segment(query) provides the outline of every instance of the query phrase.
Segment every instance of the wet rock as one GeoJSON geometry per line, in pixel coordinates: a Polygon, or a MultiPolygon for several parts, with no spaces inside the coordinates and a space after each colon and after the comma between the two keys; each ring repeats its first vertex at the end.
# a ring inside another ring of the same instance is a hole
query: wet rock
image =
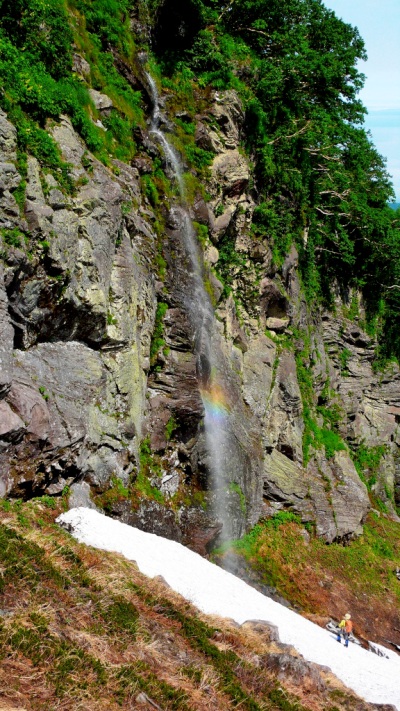
{"type": "Polygon", "coordinates": [[[308,514],[309,520],[313,520],[314,508],[311,502],[307,497],[311,484],[314,492],[317,479],[314,477],[310,477],[303,468],[280,452],[273,448],[271,454],[267,455],[265,459],[264,490],[264,495],[269,501],[286,503],[290,503],[295,510],[301,511],[303,516],[308,514]]]}
{"type": "Polygon", "coordinates": [[[180,512],[179,523],[182,535],[182,543],[201,555],[206,556],[215,544],[222,527],[220,523],[214,520],[205,512],[199,509],[190,508],[184,509],[180,512]]]}
{"type": "Polygon", "coordinates": [[[0,162],[0,173],[2,184],[2,192],[7,194],[7,192],[16,188],[19,184],[21,179],[19,175],[16,167],[14,163],[8,162],[0,162]]]}
{"type": "Polygon", "coordinates": [[[223,152],[224,148],[223,144],[217,132],[213,130],[202,122],[199,122],[196,127],[195,140],[198,146],[204,150],[212,152],[219,153],[223,152]]]}
{"type": "Polygon", "coordinates": [[[240,139],[240,132],[244,119],[244,112],[242,103],[236,91],[232,90],[221,92],[216,92],[215,96],[215,100],[212,111],[219,125],[224,145],[226,149],[234,149],[238,147],[240,139]]]}
{"type": "Polygon", "coordinates": [[[231,222],[236,209],[236,205],[230,205],[224,213],[213,220],[212,227],[213,239],[218,242],[221,237],[227,230],[231,222]]]}
{"type": "Polygon", "coordinates": [[[136,510],[132,510],[130,502],[121,502],[114,505],[112,511],[112,515],[119,518],[122,522],[135,527],[143,531],[156,534],[181,543],[181,531],[176,521],[176,517],[174,512],[165,508],[162,504],[152,500],[142,500],[136,510]]]}
{"type": "Polygon", "coordinates": [[[210,224],[210,211],[205,201],[201,196],[196,196],[193,206],[193,215],[195,220],[201,224],[209,226],[210,224]]]}
{"type": "Polygon", "coordinates": [[[74,177],[78,178],[85,174],[81,161],[82,157],[86,150],[84,143],[78,136],[74,130],[68,117],[62,116],[59,124],[56,124],[50,131],[53,136],[59,145],[63,154],[64,160],[73,165],[73,173],[74,177]]]}
{"type": "Polygon", "coordinates": [[[91,498],[91,492],[90,487],[88,483],[83,481],[71,483],[70,492],[68,498],[68,502],[69,508],[86,507],[84,508],[98,509],[94,503],[91,498]]]}
{"type": "Polygon", "coordinates": [[[58,210],[68,207],[69,202],[65,195],[57,188],[54,188],[50,190],[48,197],[48,202],[50,206],[53,210],[58,210]]]}
{"type": "Polygon", "coordinates": [[[0,398],[4,397],[11,385],[13,362],[13,349],[14,331],[10,321],[8,310],[8,301],[4,283],[4,272],[2,263],[0,261],[0,398]]]}
{"type": "MultiPolygon", "coordinates": [[[[251,170],[238,148],[244,113],[236,92],[216,92],[212,127],[200,116],[196,129],[196,144],[215,153],[210,181],[205,187],[212,197],[208,206],[199,195],[190,209],[195,220],[208,227],[215,245],[227,234],[243,262],[233,268],[230,298],[223,298],[222,283],[211,273],[209,282],[220,320],[214,320],[209,302],[204,306],[193,292],[192,264],[184,248],[184,216],[182,208],[165,206],[167,227],[163,235],[151,205],[141,196],[140,175],[150,171],[160,150],[143,127],[135,129],[135,139],[141,152],[131,166],[113,160],[113,172],[92,157],[66,117],[49,128],[78,182],[76,195],[65,197],[53,176],[45,175],[48,190],[43,191],[39,161],[28,155],[26,220],[21,220],[13,192],[21,181],[16,168],[16,130],[0,110],[0,226],[24,230],[36,245],[33,259],[27,259],[23,248],[8,247],[4,287],[0,277],[0,398],[3,405],[4,434],[0,456],[3,475],[0,492],[26,496],[45,491],[57,495],[65,485],[80,488],[84,501],[89,483],[98,493],[107,489],[111,475],[127,482],[137,468],[139,443],[147,434],[166,466],[160,485],[167,500],[185,481],[207,490],[213,466],[204,433],[204,407],[201,391],[208,385],[212,368],[217,367],[226,408],[221,460],[229,493],[225,500],[235,537],[257,522],[262,510],[267,516],[282,508],[296,511],[304,521],[316,521],[317,533],[327,541],[346,540],[359,533],[370,503],[346,448],[329,456],[322,448],[313,453],[306,469],[302,465],[302,405],[293,350],[282,348],[283,338],[275,338],[279,349],[265,334],[265,329],[290,335],[312,326],[309,342],[311,375],[314,389],[312,408],[331,391],[344,414],[338,426],[342,438],[353,445],[376,446],[387,443],[374,493],[385,499],[390,491],[400,503],[400,372],[396,366],[377,376],[372,369],[375,345],[358,324],[341,317],[342,301],[338,290],[335,315],[307,312],[298,272],[298,253],[293,246],[280,268],[274,264],[268,239],[253,238],[251,226],[255,197],[246,194],[251,170]],[[159,353],[149,359],[158,297],[167,304],[159,353]],[[203,317],[213,350],[213,363],[204,336],[196,331],[199,318],[203,317]],[[175,421],[173,438],[166,435],[171,417],[175,421]],[[167,267],[160,268],[160,248],[167,267]]],[[[143,525],[185,542],[205,554],[221,524],[196,513],[176,515],[151,504],[139,511],[143,525]]],[[[99,112],[111,111],[112,103],[107,95],[91,92],[99,112]]],[[[114,64],[133,85],[138,80],[116,55],[114,64]]],[[[218,266],[219,250],[212,245],[205,256],[206,263],[218,266]]],[[[75,72],[87,77],[86,60],[74,55],[75,72]]],[[[293,340],[293,348],[301,347],[301,339],[293,340]]]]}
{"type": "MultiPolygon", "coordinates": [[[[264,424],[264,420],[267,410],[267,398],[271,388],[274,360],[275,362],[276,346],[272,341],[262,334],[258,334],[248,340],[248,347],[243,359],[243,394],[245,399],[252,411],[259,419],[260,423],[264,424]]],[[[263,426],[263,433],[267,435],[266,428],[263,426]]]]}
{"type": "Polygon", "coordinates": [[[17,133],[16,129],[12,123],[8,121],[6,113],[0,109],[0,162],[11,162],[16,161],[17,155],[17,133]]]}
{"type": "Polygon", "coordinates": [[[366,487],[357,474],[354,465],[346,450],[335,452],[332,459],[327,460],[317,452],[309,466],[309,471],[316,477],[321,477],[324,487],[326,505],[321,505],[321,492],[318,497],[312,493],[315,503],[317,514],[315,518],[316,522],[317,534],[329,542],[335,540],[342,541],[362,534],[362,525],[370,508],[368,493],[366,487]]]}
{"type": "Polygon", "coordinates": [[[25,423],[27,432],[30,436],[30,438],[44,441],[47,440],[50,430],[50,414],[45,399],[39,391],[22,383],[13,382],[12,386],[8,395],[7,400],[25,423]]]}
{"type": "Polygon", "coordinates": [[[303,461],[303,455],[302,442],[304,426],[303,421],[303,408],[300,390],[297,379],[296,365],[294,355],[289,351],[283,351],[277,367],[275,381],[268,405],[268,414],[265,425],[267,429],[270,443],[287,457],[301,465],[303,461]]]}
{"type": "Polygon", "coordinates": [[[217,248],[213,245],[209,245],[206,250],[205,253],[205,260],[211,265],[215,265],[218,261],[219,257],[219,253],[217,248]]]}
{"type": "Polygon", "coordinates": [[[273,319],[284,320],[287,318],[288,302],[287,298],[282,289],[272,280],[268,278],[264,278],[260,284],[260,303],[261,311],[265,319],[273,319]]]}

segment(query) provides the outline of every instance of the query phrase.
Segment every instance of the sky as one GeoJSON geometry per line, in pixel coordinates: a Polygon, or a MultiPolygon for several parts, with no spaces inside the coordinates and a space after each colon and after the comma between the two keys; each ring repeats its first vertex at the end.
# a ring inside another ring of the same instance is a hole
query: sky
{"type": "Polygon", "coordinates": [[[282,643],[292,645],[307,660],[330,668],[334,674],[366,701],[377,704],[391,704],[400,711],[400,656],[385,647],[379,647],[385,656],[380,656],[353,643],[347,648],[337,642],[335,634],[302,617],[297,613],[265,596],[238,578],[178,543],[137,529],[107,517],[95,510],[81,507],[73,509],[61,515],[56,521],[67,529],[80,542],[104,550],[116,552],[137,563],[139,570],[149,577],[161,576],[171,588],[183,596],[206,614],[229,618],[241,624],[248,620],[263,620],[271,623],[278,628],[279,638],[282,643]]]}
{"type": "Polygon", "coordinates": [[[396,194],[396,200],[400,203],[400,0],[323,0],[325,6],[332,10],[346,22],[357,27],[365,43],[369,61],[359,63],[359,70],[366,75],[366,81],[360,97],[368,111],[365,122],[372,135],[373,141],[380,154],[387,158],[388,171],[392,176],[396,194]]]}

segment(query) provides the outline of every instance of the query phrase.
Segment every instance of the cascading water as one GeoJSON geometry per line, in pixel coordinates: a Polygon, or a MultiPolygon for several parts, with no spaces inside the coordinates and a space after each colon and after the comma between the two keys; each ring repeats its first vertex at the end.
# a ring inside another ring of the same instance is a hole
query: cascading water
{"type": "Polygon", "coordinates": [[[231,454],[229,444],[230,436],[228,399],[221,381],[218,364],[221,359],[216,344],[217,337],[214,310],[204,285],[201,259],[195,233],[188,206],[181,162],[179,157],[160,128],[161,118],[158,91],[154,80],[150,74],[145,72],[151,96],[153,107],[150,130],[162,148],[167,162],[179,187],[180,204],[171,210],[180,220],[184,243],[183,248],[188,258],[190,269],[191,294],[186,294],[185,306],[193,332],[198,380],[205,412],[204,425],[209,468],[214,496],[214,515],[222,525],[221,539],[226,540],[233,537],[229,512],[229,483],[227,473],[226,460],[231,454]]]}

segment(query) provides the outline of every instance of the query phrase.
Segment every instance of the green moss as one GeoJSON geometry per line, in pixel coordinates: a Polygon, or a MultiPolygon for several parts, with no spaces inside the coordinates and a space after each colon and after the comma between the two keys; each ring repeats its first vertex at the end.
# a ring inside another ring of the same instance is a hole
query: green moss
{"type": "Polygon", "coordinates": [[[144,195],[148,200],[153,207],[157,207],[160,200],[158,190],[155,184],[154,180],[151,176],[146,174],[141,177],[141,185],[142,191],[144,195]]]}
{"type": "Polygon", "coordinates": [[[348,363],[350,358],[352,354],[350,350],[346,348],[345,348],[340,352],[339,359],[340,367],[341,371],[341,375],[344,376],[348,375],[348,363]]]}
{"type": "Polygon", "coordinates": [[[100,608],[101,612],[100,613],[109,628],[113,634],[118,635],[122,633],[128,633],[131,638],[135,638],[137,633],[137,629],[139,617],[139,613],[133,603],[121,597],[112,600],[110,604],[106,607],[100,608]]]}
{"type": "Polygon", "coordinates": [[[42,397],[45,401],[48,401],[50,397],[50,396],[46,390],[47,389],[43,386],[39,386],[39,388],[38,389],[42,397]]]}
{"type": "Polygon", "coordinates": [[[235,242],[230,234],[225,234],[220,241],[218,245],[219,257],[216,269],[218,277],[224,285],[224,290],[220,298],[226,298],[232,290],[232,284],[238,274],[245,272],[247,263],[246,256],[242,253],[235,250],[235,242]]]}
{"type": "Polygon", "coordinates": [[[117,325],[118,322],[116,318],[112,315],[110,311],[108,311],[107,314],[107,324],[110,325],[117,325]]]}
{"type": "Polygon", "coordinates": [[[281,594],[304,610],[323,614],[327,613],[326,603],[311,589],[308,574],[303,579],[301,571],[313,571],[317,580],[327,576],[343,585],[350,595],[355,595],[361,599],[367,595],[373,605],[379,606],[390,596],[396,601],[389,605],[400,604],[400,590],[393,572],[393,561],[398,558],[400,551],[399,524],[381,515],[371,514],[364,526],[364,534],[346,546],[334,542],[328,546],[323,540],[312,535],[306,546],[302,537],[303,529],[298,517],[288,512],[281,511],[272,518],[258,523],[243,539],[226,545],[215,553],[222,555],[231,548],[248,562],[263,583],[274,586],[281,594]]]}
{"type": "Polygon", "coordinates": [[[229,491],[237,496],[239,500],[240,508],[241,511],[243,515],[246,515],[247,509],[246,498],[241,488],[237,483],[233,482],[231,482],[229,486],[229,491]]]}
{"type": "Polygon", "coordinates": [[[209,230],[207,226],[199,223],[195,221],[193,221],[193,226],[196,232],[199,241],[202,246],[204,247],[207,243],[209,239],[209,230]]]}
{"type": "Polygon", "coordinates": [[[162,471],[160,458],[152,452],[149,437],[141,441],[139,452],[139,470],[132,486],[132,491],[133,499],[144,497],[155,500],[159,503],[164,504],[165,500],[164,496],[160,490],[155,486],[153,486],[150,480],[154,477],[162,477],[162,471]]]}
{"type": "Polygon", "coordinates": [[[157,698],[165,707],[174,711],[189,711],[189,707],[187,703],[187,696],[183,690],[174,687],[161,679],[152,672],[148,664],[143,661],[138,661],[133,664],[127,665],[118,671],[117,675],[117,679],[119,683],[119,695],[121,700],[128,699],[139,689],[144,692],[151,698],[157,698]]]}
{"type": "Polygon", "coordinates": [[[231,666],[240,661],[234,652],[230,651],[225,652],[219,650],[210,640],[215,633],[217,631],[197,618],[189,617],[185,615],[168,601],[164,600],[157,600],[146,594],[146,603],[158,608],[157,611],[165,616],[180,622],[181,630],[191,646],[205,655],[221,676],[223,690],[231,696],[236,703],[241,703],[243,707],[252,711],[258,711],[259,707],[242,689],[232,673],[231,666]]]}
{"type": "Polygon", "coordinates": [[[109,487],[106,491],[95,498],[96,505],[103,509],[107,512],[111,513],[116,504],[122,501],[129,500],[131,492],[130,491],[117,476],[113,475],[111,478],[109,487]]]}
{"type": "MultiPolygon", "coordinates": [[[[301,334],[302,348],[295,353],[297,377],[302,398],[304,427],[303,434],[303,456],[304,466],[308,463],[312,455],[312,449],[324,449],[326,458],[331,459],[337,451],[346,450],[346,446],[337,430],[341,417],[341,409],[334,401],[329,407],[325,405],[317,406],[315,399],[314,383],[312,373],[311,342],[309,333],[301,334]],[[319,425],[316,420],[316,414],[323,418],[323,426],[319,425]]],[[[326,401],[329,397],[329,389],[327,384],[321,395],[321,399],[326,401]]]]}
{"type": "Polygon", "coordinates": [[[165,428],[165,435],[167,442],[171,439],[173,434],[177,428],[178,427],[178,423],[175,418],[173,414],[168,421],[165,428]]]}

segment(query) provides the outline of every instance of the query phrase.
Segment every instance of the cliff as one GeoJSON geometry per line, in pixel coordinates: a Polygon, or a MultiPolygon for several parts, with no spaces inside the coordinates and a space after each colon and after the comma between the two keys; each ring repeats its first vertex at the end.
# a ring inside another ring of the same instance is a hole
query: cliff
{"type": "MultiPolygon", "coordinates": [[[[315,115],[292,135],[284,136],[283,114],[272,139],[259,150],[264,122],[254,135],[254,102],[262,100],[253,92],[252,43],[247,39],[247,70],[235,59],[224,89],[217,89],[222,70],[215,57],[206,60],[210,29],[200,29],[210,19],[204,7],[189,18],[180,6],[182,40],[166,43],[162,28],[172,27],[167,0],[151,10],[140,7],[114,18],[102,6],[69,8],[36,9],[18,32],[9,20],[20,10],[10,5],[4,17],[4,94],[0,116],[1,352],[1,496],[29,498],[41,494],[56,496],[68,490],[71,502],[98,506],[132,524],[175,538],[205,553],[219,537],[238,538],[260,520],[284,509],[293,512],[325,542],[344,542],[360,534],[371,504],[395,518],[400,496],[398,462],[399,371],[396,360],[382,361],[382,353],[396,352],[388,291],[381,293],[380,306],[371,306],[371,283],[377,290],[378,273],[367,283],[356,274],[343,276],[351,263],[361,271],[385,268],[379,248],[374,263],[348,225],[359,219],[350,199],[360,200],[364,182],[340,193],[317,182],[329,180],[349,180],[349,155],[323,154],[309,125],[315,115]],[[313,178],[320,203],[302,202],[288,179],[280,185],[277,176],[288,161],[294,135],[302,158],[317,155],[313,178]],[[323,243],[315,235],[329,229],[336,209],[339,222],[323,243]],[[45,28],[52,41],[51,52],[35,40],[45,28]],[[266,156],[270,150],[275,167],[267,175],[266,156]],[[324,262],[328,253],[341,256],[342,263],[324,262]],[[211,85],[205,84],[210,66],[215,68],[211,85]],[[38,59],[30,70],[26,50],[38,59]],[[22,80],[30,71],[33,91],[22,80]],[[69,29],[64,38],[60,33],[60,21],[69,29]],[[7,65],[12,46],[16,58],[7,65]],[[146,54],[149,38],[155,50],[146,54]]],[[[381,204],[386,177],[373,174],[364,221],[386,220],[390,210],[381,204]]],[[[325,28],[338,21],[322,9],[315,22],[325,28]]],[[[330,108],[343,109],[344,84],[330,108]]],[[[326,103],[328,96],[313,88],[316,103],[326,103]]],[[[397,233],[386,229],[384,239],[396,245],[397,233]]],[[[234,14],[223,20],[235,37],[234,14]]],[[[337,115],[335,131],[343,129],[343,120],[337,115]]],[[[281,32],[291,34],[282,16],[281,32]]]]}
{"type": "MultiPolygon", "coordinates": [[[[171,170],[152,136],[143,132],[144,147],[130,165],[114,159],[108,168],[90,155],[66,116],[50,128],[77,186],[74,196],[64,194],[51,173],[46,174],[36,157],[27,156],[25,201],[20,209],[13,195],[22,179],[16,167],[16,130],[3,111],[1,119],[2,240],[2,382],[1,421],[2,495],[29,497],[43,493],[57,495],[70,486],[72,500],[106,492],[119,479],[124,487],[137,483],[135,511],[124,501],[109,502],[110,511],[138,524],[188,542],[218,529],[202,507],[208,496],[207,463],[202,422],[204,411],[199,388],[190,322],[185,306],[190,285],[182,240],[182,227],[173,212],[176,199],[164,195],[155,210],[142,190],[153,160],[162,160],[167,174],[171,170]],[[157,328],[161,346],[151,338],[157,328]],[[160,228],[158,214],[164,217],[166,227],[160,228]]],[[[373,480],[370,487],[393,514],[399,491],[397,426],[400,394],[398,367],[394,364],[382,372],[373,372],[374,342],[362,328],[362,297],[355,291],[344,300],[338,293],[333,313],[306,304],[299,277],[297,252],[294,245],[279,268],[273,259],[268,239],[260,239],[251,232],[256,193],[249,189],[252,167],[239,149],[244,106],[234,91],[209,94],[208,114],[197,118],[196,141],[213,155],[206,184],[207,200],[196,192],[190,211],[202,240],[204,278],[209,285],[217,321],[232,438],[226,458],[236,537],[263,516],[288,507],[316,526],[316,532],[328,542],[358,534],[370,506],[367,488],[354,464],[358,452],[375,453],[373,472],[360,472],[373,480]],[[225,276],[229,290],[219,281],[225,276]]],[[[170,95],[166,95],[164,111],[173,130],[175,116],[169,112],[170,95]]]]}

